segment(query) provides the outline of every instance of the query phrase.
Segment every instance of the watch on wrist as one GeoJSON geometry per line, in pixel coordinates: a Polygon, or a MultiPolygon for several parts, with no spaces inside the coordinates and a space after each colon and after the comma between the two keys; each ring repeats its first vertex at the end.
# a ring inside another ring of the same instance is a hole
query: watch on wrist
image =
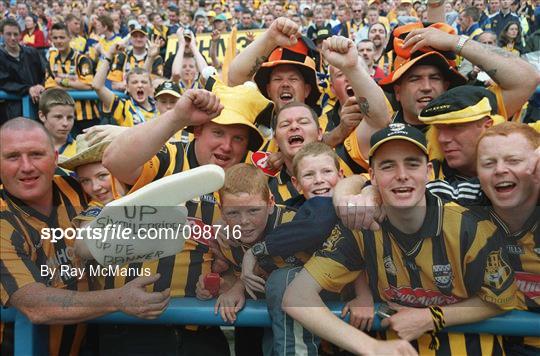
{"type": "Polygon", "coordinates": [[[267,252],[266,244],[263,242],[259,242],[255,244],[251,247],[251,248],[253,255],[258,259],[260,258],[268,255],[268,250],[267,252]]]}

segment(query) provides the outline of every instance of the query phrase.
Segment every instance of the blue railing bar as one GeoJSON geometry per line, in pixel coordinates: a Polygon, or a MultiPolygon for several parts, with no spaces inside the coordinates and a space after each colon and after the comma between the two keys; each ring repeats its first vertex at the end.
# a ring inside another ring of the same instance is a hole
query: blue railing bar
{"type": "MultiPolygon", "coordinates": [[[[73,99],[76,100],[99,100],[97,93],[94,91],[88,90],[84,90],[78,91],[70,90],[68,92],[73,99]]],[[[118,91],[114,91],[112,92],[121,98],[127,98],[127,94],[123,92],[118,91]]]]}
{"type": "MultiPolygon", "coordinates": [[[[194,298],[173,298],[165,312],[156,320],[145,320],[123,314],[119,312],[110,314],[87,322],[90,323],[142,324],[183,324],[206,325],[228,325],[222,320],[220,315],[214,315],[214,300],[206,301],[201,301],[194,298]]],[[[531,312],[519,311],[515,310],[481,322],[447,328],[446,331],[468,333],[488,333],[502,335],[529,336],[540,336],[540,315],[531,312]]],[[[253,326],[266,327],[271,325],[265,301],[248,300],[243,310],[237,314],[236,326],[253,326]]],[[[327,303],[329,307],[335,315],[339,315],[343,306],[340,302],[327,303]]],[[[4,309],[1,315],[2,321],[13,321],[13,312],[9,309],[4,309]]],[[[376,315],[373,326],[375,330],[380,330],[380,320],[376,315]]]]}
{"type": "Polygon", "coordinates": [[[1,91],[0,89],[0,100],[9,100],[14,101],[21,100],[21,97],[13,94],[7,93],[9,92],[1,91]]]}
{"type": "MultiPolygon", "coordinates": [[[[517,311],[512,311],[505,314],[478,323],[456,326],[447,329],[447,331],[469,333],[489,333],[501,335],[532,336],[540,336],[540,315],[531,312],[517,311]]],[[[227,325],[222,319],[220,315],[214,315],[214,307],[215,301],[201,301],[194,298],[177,298],[171,300],[169,306],[159,319],[142,322],[152,324],[184,324],[207,325],[227,325]]],[[[237,314],[236,326],[253,326],[270,327],[270,321],[265,301],[248,300],[243,310],[237,314]]],[[[92,323],[140,324],[142,320],[122,313],[115,313],[92,320],[92,323]]],[[[339,316],[343,307],[343,303],[336,302],[327,304],[334,314],[339,316]]],[[[373,326],[375,330],[380,330],[380,320],[376,315],[373,326]]]]}

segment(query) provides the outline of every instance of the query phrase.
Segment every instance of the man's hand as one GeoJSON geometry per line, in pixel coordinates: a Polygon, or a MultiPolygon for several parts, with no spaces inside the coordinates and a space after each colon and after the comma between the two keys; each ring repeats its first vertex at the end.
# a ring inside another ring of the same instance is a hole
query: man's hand
{"type": "Polygon", "coordinates": [[[42,85],[38,84],[39,85],[35,85],[29,88],[29,94],[31,98],[33,103],[36,104],[40,101],[39,100],[41,94],[45,89],[42,85]]]}
{"type": "Polygon", "coordinates": [[[168,305],[170,298],[170,287],[161,292],[147,292],[145,287],[154,283],[160,278],[160,273],[150,276],[141,276],[131,281],[119,289],[118,293],[118,297],[116,301],[121,311],[127,314],[146,319],[154,319],[161,315],[168,305]]]}
{"type": "Polygon", "coordinates": [[[417,356],[418,354],[416,350],[412,346],[410,343],[404,340],[393,340],[387,341],[377,340],[372,352],[366,353],[366,355],[374,355],[397,356],[417,356]]]}
{"type": "Polygon", "coordinates": [[[389,306],[393,309],[398,311],[390,317],[382,320],[381,325],[384,327],[389,327],[395,331],[401,339],[407,340],[409,341],[417,339],[424,334],[434,329],[433,319],[430,310],[427,308],[416,308],[404,307],[393,303],[389,303],[389,306]]]}
{"type": "Polygon", "coordinates": [[[285,162],[283,153],[278,151],[270,154],[269,155],[266,163],[267,163],[268,168],[273,171],[280,171],[283,166],[285,162]]]}
{"type": "Polygon", "coordinates": [[[237,284],[228,291],[220,295],[217,300],[214,309],[215,316],[219,311],[223,320],[232,324],[236,321],[236,314],[244,307],[245,301],[244,289],[241,284],[237,284]]]}
{"type": "Polygon", "coordinates": [[[214,42],[218,42],[220,38],[221,33],[220,32],[219,30],[214,30],[213,32],[212,30],[211,37],[211,41],[214,42]]]}
{"type": "Polygon", "coordinates": [[[210,121],[221,113],[223,107],[220,103],[219,98],[211,92],[201,89],[192,89],[185,92],[175,105],[174,111],[177,115],[186,119],[186,126],[196,126],[204,124],[210,121]]]}
{"type": "Polygon", "coordinates": [[[323,41],[321,53],[329,64],[342,70],[353,68],[357,65],[359,56],[358,57],[358,52],[352,40],[341,36],[332,36],[332,37],[323,41]]]}
{"type": "Polygon", "coordinates": [[[252,32],[246,32],[246,39],[247,45],[248,45],[254,41],[255,39],[255,34],[252,32]]]}
{"type": "Polygon", "coordinates": [[[89,145],[91,146],[103,141],[112,140],[116,137],[129,130],[129,127],[125,127],[113,125],[96,125],[89,128],[83,130],[86,139],[89,145]]]}
{"type": "Polygon", "coordinates": [[[181,25],[177,30],[176,34],[178,41],[178,48],[181,48],[185,46],[186,42],[185,38],[184,37],[184,29],[181,25]]]}
{"type": "Polygon", "coordinates": [[[348,98],[342,108],[341,107],[340,116],[341,120],[339,125],[343,125],[345,129],[349,131],[347,132],[352,132],[360,123],[366,115],[362,113],[356,97],[353,96],[348,98]]]}
{"type": "Polygon", "coordinates": [[[161,39],[160,37],[156,37],[153,41],[148,40],[148,47],[149,45],[148,51],[148,55],[149,57],[154,59],[157,58],[160,52],[161,46],[161,39]]]}
{"type": "Polygon", "coordinates": [[[201,300],[208,300],[213,298],[213,296],[204,286],[204,275],[201,274],[196,285],[196,297],[201,300]]]}
{"type": "Polygon", "coordinates": [[[444,31],[431,27],[426,28],[417,29],[410,32],[405,38],[403,46],[404,48],[411,47],[411,54],[423,47],[430,47],[436,50],[445,51],[455,51],[459,40],[459,36],[450,34],[444,31]]]}
{"type": "Polygon", "coordinates": [[[299,31],[299,27],[295,22],[284,17],[279,17],[273,22],[269,28],[265,33],[266,38],[274,43],[275,47],[287,47],[295,45],[301,35],[299,31]]]}
{"type": "Polygon", "coordinates": [[[383,220],[386,215],[384,209],[381,205],[380,196],[376,189],[372,186],[368,186],[363,189],[361,194],[344,196],[336,202],[336,211],[339,217],[348,228],[353,230],[366,229],[374,231],[381,229],[379,223],[383,220]]]}
{"type": "Polygon", "coordinates": [[[125,47],[124,45],[120,43],[116,43],[116,44],[111,45],[108,51],[107,52],[106,57],[112,60],[114,60],[114,56],[116,55],[118,51],[125,49],[125,47]]]}
{"type": "Polygon", "coordinates": [[[342,311],[341,316],[343,318],[350,312],[350,317],[349,324],[356,328],[363,330],[370,331],[372,326],[374,315],[374,308],[373,304],[367,306],[366,303],[362,298],[357,297],[347,303],[344,307],[342,311]]]}
{"type": "Polygon", "coordinates": [[[257,262],[256,258],[253,254],[251,249],[248,249],[245,253],[243,258],[242,265],[242,270],[240,279],[243,281],[245,289],[248,293],[253,299],[257,299],[255,292],[265,293],[265,280],[259,276],[255,275],[255,270],[257,262]]]}

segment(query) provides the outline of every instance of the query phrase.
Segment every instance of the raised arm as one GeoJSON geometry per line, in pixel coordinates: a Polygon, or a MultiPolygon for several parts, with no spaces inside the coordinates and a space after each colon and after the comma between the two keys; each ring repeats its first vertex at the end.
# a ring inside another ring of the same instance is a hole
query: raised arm
{"type": "Polygon", "coordinates": [[[274,21],[268,30],[267,30],[252,43],[236,56],[230,65],[228,77],[228,82],[230,86],[236,86],[250,80],[259,68],[268,58],[271,52],[278,46],[285,47],[290,46],[295,44],[300,36],[298,25],[294,21],[281,17],[274,21]]]}
{"type": "Polygon", "coordinates": [[[207,63],[205,58],[204,57],[200,52],[197,46],[197,43],[194,37],[193,37],[189,45],[192,52],[193,53],[197,68],[199,73],[202,73],[205,68],[208,67],[208,63],[207,63]]]}
{"type": "Polygon", "coordinates": [[[188,90],[177,102],[174,109],[167,112],[155,119],[129,129],[122,135],[116,137],[103,154],[103,165],[120,181],[127,184],[134,184],[141,173],[143,165],[154,156],[175,133],[187,126],[195,126],[204,124],[219,115],[223,107],[215,95],[205,90],[188,90]],[[125,150],[126,147],[138,147],[137,151],[125,150]]]}
{"type": "Polygon", "coordinates": [[[185,46],[186,44],[185,39],[183,35],[184,30],[182,26],[180,26],[176,33],[177,38],[178,40],[178,44],[177,51],[174,58],[171,70],[171,78],[174,82],[178,83],[180,81],[185,50],[185,46]]]}
{"type": "Polygon", "coordinates": [[[212,61],[212,66],[217,69],[219,69],[222,67],[222,63],[219,61],[218,56],[218,47],[220,38],[220,34],[219,30],[214,30],[211,35],[211,38],[209,51],[210,57],[212,61]]]}
{"type": "MultiPolygon", "coordinates": [[[[500,86],[508,116],[512,115],[518,111],[534,92],[536,88],[540,83],[540,75],[533,66],[518,57],[514,56],[509,52],[500,48],[483,44],[473,40],[467,40],[463,45],[459,54],[484,71],[500,86]]],[[[412,31],[406,36],[404,47],[411,47],[411,52],[427,46],[443,51],[459,51],[460,36],[452,35],[440,30],[431,27],[412,31]]]]}
{"type": "Polygon", "coordinates": [[[114,44],[116,45],[111,45],[108,51],[105,55],[105,59],[100,62],[93,80],[92,85],[93,89],[97,92],[99,98],[102,103],[103,108],[109,108],[112,106],[115,97],[114,93],[105,86],[105,82],[113,60],[119,48],[120,44],[114,44]]]}
{"type": "MultiPolygon", "coordinates": [[[[370,76],[363,61],[359,59],[358,53],[352,40],[341,36],[334,36],[323,42],[322,53],[324,57],[331,65],[336,67],[341,70],[348,80],[354,91],[359,112],[364,116],[356,128],[356,133],[358,137],[359,147],[364,157],[368,157],[370,136],[375,132],[387,126],[390,122],[390,114],[388,111],[383,91],[370,76]]],[[[343,140],[353,131],[347,133],[343,140]]]]}

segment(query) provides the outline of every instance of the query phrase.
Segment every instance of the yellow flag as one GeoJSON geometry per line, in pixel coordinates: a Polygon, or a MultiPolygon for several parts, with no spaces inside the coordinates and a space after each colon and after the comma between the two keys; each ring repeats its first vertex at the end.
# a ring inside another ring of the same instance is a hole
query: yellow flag
{"type": "Polygon", "coordinates": [[[228,72],[230,64],[235,56],[237,51],[236,47],[237,35],[237,29],[235,25],[232,30],[229,39],[229,43],[227,46],[223,63],[222,68],[222,81],[228,85],[228,72]]]}

